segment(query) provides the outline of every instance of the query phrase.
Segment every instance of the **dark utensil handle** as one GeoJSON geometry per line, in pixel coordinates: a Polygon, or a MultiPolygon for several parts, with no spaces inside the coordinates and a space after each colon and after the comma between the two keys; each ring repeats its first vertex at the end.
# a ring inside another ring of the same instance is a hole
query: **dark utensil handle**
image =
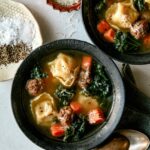
{"type": "Polygon", "coordinates": [[[124,81],[126,89],[126,100],[125,109],[123,115],[119,124],[118,128],[127,128],[134,129],[140,131],[144,133],[150,138],[150,101],[150,97],[147,96],[143,93],[136,87],[136,83],[131,69],[129,65],[123,65],[122,72],[122,74],[124,81]]]}
{"type": "Polygon", "coordinates": [[[137,88],[135,84],[135,80],[133,76],[132,72],[129,65],[123,65],[122,74],[123,72],[123,77],[126,89],[126,105],[128,105],[136,109],[145,114],[149,114],[150,116],[150,97],[147,96],[137,88]]]}

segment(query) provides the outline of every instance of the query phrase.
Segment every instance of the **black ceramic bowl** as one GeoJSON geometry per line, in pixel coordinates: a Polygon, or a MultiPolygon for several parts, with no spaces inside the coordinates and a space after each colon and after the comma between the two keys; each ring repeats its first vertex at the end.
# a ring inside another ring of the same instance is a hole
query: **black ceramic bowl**
{"type": "Polygon", "coordinates": [[[144,53],[137,53],[129,54],[121,53],[115,50],[115,49],[112,44],[110,44],[104,40],[103,39],[99,34],[97,30],[97,15],[95,13],[95,9],[94,11],[95,5],[100,0],[83,0],[82,3],[82,15],[84,24],[87,32],[93,42],[105,53],[114,59],[124,63],[135,64],[149,64],[150,62],[150,52],[144,53]]]}
{"type": "Polygon", "coordinates": [[[124,105],[124,88],[122,80],[118,70],[114,63],[102,52],[96,47],[88,43],[82,41],[74,40],[60,40],[42,46],[38,48],[29,55],[21,65],[17,72],[13,82],[11,96],[12,107],[15,118],[19,126],[26,136],[32,141],[38,145],[48,150],[85,150],[90,149],[101,143],[113,132],[117,125],[121,117],[123,111],[124,105]],[[26,94],[25,85],[27,80],[28,80],[31,68],[42,58],[48,55],[58,52],[63,52],[64,50],[67,51],[71,50],[75,52],[83,52],[93,56],[93,58],[104,66],[108,75],[111,80],[113,87],[113,96],[112,103],[106,122],[97,128],[78,142],[66,143],[49,138],[39,132],[29,119],[27,115],[27,111],[25,109],[24,105],[26,98],[26,94]]]}

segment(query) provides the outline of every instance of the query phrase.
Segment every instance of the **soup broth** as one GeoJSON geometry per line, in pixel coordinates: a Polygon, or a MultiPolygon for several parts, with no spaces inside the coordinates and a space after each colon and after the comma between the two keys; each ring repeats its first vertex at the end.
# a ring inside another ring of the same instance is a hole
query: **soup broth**
{"type": "Polygon", "coordinates": [[[76,141],[87,136],[96,128],[103,125],[105,123],[111,108],[112,102],[112,85],[108,75],[104,67],[93,59],[91,56],[83,53],[63,52],[65,53],[58,53],[44,57],[39,63],[38,61],[39,66],[35,65],[31,71],[30,77],[28,81],[26,82],[27,100],[25,107],[27,108],[29,117],[40,132],[48,137],[67,142],[71,142],[76,141]]]}

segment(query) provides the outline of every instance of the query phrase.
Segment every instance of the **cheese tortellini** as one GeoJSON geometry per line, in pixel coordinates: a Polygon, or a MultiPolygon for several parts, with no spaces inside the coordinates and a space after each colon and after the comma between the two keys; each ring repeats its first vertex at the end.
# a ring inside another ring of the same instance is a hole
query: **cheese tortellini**
{"type": "Polygon", "coordinates": [[[128,30],[132,24],[136,21],[139,15],[139,13],[134,8],[131,3],[125,2],[117,2],[119,3],[114,3],[106,12],[106,19],[109,24],[113,27],[117,29],[123,29],[128,30]]]}
{"type": "Polygon", "coordinates": [[[74,83],[76,79],[79,72],[80,67],[77,61],[72,57],[62,53],[60,53],[55,60],[49,63],[48,64],[49,68],[50,67],[51,74],[52,72],[53,77],[56,77],[63,85],[67,87],[71,87],[74,83]]]}
{"type": "Polygon", "coordinates": [[[31,101],[31,110],[34,117],[37,123],[38,124],[42,126],[50,126],[50,125],[52,122],[56,115],[56,108],[53,97],[52,97],[47,93],[45,92],[36,97],[31,101]]]}
{"type": "Polygon", "coordinates": [[[79,102],[81,104],[82,108],[82,113],[87,114],[88,114],[89,111],[95,109],[99,107],[98,101],[93,97],[84,95],[85,94],[80,93],[79,92],[75,98],[75,100],[79,102]]]}
{"type": "Polygon", "coordinates": [[[146,3],[150,5],[150,0],[145,0],[145,4],[146,3]]]}

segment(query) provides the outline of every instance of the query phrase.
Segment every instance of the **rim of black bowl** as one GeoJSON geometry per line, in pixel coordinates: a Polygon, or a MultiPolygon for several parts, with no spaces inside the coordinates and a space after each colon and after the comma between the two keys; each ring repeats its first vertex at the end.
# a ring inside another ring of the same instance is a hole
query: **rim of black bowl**
{"type": "Polygon", "coordinates": [[[92,9],[88,7],[93,5],[89,4],[93,0],[83,0],[82,3],[82,18],[84,26],[90,38],[93,42],[95,44],[106,54],[112,58],[123,63],[132,64],[137,65],[150,64],[150,52],[148,53],[137,53],[129,54],[121,53],[115,50],[112,46],[112,45],[105,41],[101,38],[100,37],[98,33],[93,26],[94,19],[92,18],[95,17],[91,15],[92,13],[92,9]]]}
{"type": "Polygon", "coordinates": [[[27,137],[33,142],[41,147],[46,149],[49,150],[84,150],[90,149],[98,145],[104,141],[115,129],[119,122],[123,112],[124,107],[125,95],[124,86],[120,73],[118,69],[112,60],[110,59],[101,51],[95,46],[86,42],[72,39],[66,39],[64,40],[60,40],[49,43],[42,46],[38,48],[29,55],[23,62],[19,68],[15,76],[12,87],[11,92],[11,100],[12,110],[15,118],[20,128],[27,137]],[[106,68],[106,70],[112,82],[114,89],[113,97],[113,101],[111,109],[111,112],[109,113],[109,117],[106,124],[105,124],[100,128],[96,129],[96,130],[93,135],[92,135],[86,139],[81,140],[77,142],[68,143],[60,142],[57,141],[52,139],[49,139],[43,136],[38,132],[37,131],[33,125],[29,123],[29,122],[25,115],[21,113],[23,111],[22,108],[17,106],[17,104],[22,105],[21,99],[23,90],[19,86],[23,83],[21,82],[26,82],[26,79],[22,77],[26,73],[25,69],[30,68],[30,65],[31,61],[37,61],[43,57],[47,55],[52,53],[54,51],[59,51],[61,50],[75,50],[81,52],[87,53],[91,55],[106,68]],[[18,80],[19,82],[21,84],[18,84],[18,80]]]}

